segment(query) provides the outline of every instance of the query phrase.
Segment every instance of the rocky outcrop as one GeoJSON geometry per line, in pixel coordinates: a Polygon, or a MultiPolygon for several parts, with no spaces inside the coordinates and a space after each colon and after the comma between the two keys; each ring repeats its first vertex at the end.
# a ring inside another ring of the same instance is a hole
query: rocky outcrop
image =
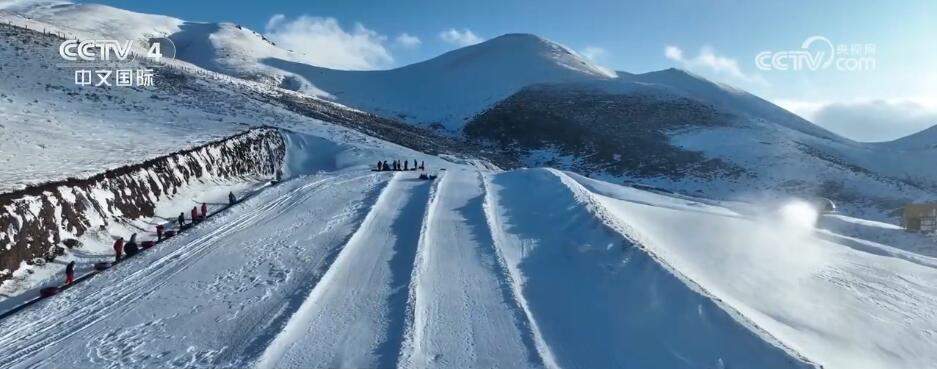
{"type": "Polygon", "coordinates": [[[211,183],[258,180],[272,177],[279,169],[285,155],[285,142],[277,129],[261,127],[219,140],[152,159],[136,164],[113,169],[89,178],[75,178],[33,186],[13,192],[0,194],[0,280],[8,278],[24,261],[29,262],[38,258],[50,259],[64,251],[63,244],[73,244],[71,240],[96,227],[103,227],[118,219],[134,219],[153,215],[157,202],[171,198],[184,188],[196,182],[211,183]]]}
{"type": "Polygon", "coordinates": [[[668,132],[684,129],[705,128],[727,125],[734,118],[710,105],[686,98],[634,92],[630,93],[616,93],[574,84],[532,85],[500,102],[471,121],[465,128],[465,133],[469,139],[501,150],[530,166],[554,166],[586,174],[601,173],[617,176],[681,178],[685,176],[708,178],[715,176],[737,176],[743,174],[740,169],[720,160],[707,158],[700,153],[679,148],[669,143],[668,132]]]}

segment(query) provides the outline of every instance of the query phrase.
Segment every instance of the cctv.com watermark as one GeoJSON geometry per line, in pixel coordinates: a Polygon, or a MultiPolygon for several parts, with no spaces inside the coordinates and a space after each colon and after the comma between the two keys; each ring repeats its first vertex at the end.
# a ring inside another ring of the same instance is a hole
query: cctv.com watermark
{"type": "Polygon", "coordinates": [[[875,70],[877,66],[877,45],[869,43],[834,44],[828,38],[821,36],[811,36],[806,39],[798,50],[762,51],[755,56],[755,63],[758,69],[765,71],[807,71],[834,70],[846,72],[867,71],[875,70]]]}
{"type": "Polygon", "coordinates": [[[141,63],[132,63],[141,55],[142,59],[157,63],[165,58],[173,58],[175,54],[175,48],[171,40],[164,38],[157,38],[142,43],[140,50],[145,50],[144,53],[134,52],[135,40],[66,40],[61,43],[58,50],[60,56],[66,63],[59,64],[60,67],[72,69],[75,84],[81,86],[107,87],[111,86],[124,87],[151,87],[155,85],[155,70],[141,63]]]}

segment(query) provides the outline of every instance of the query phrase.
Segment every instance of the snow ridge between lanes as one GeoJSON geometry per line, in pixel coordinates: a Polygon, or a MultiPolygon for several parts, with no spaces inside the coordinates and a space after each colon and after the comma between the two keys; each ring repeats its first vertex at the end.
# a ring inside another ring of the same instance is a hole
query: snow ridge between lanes
{"type": "Polygon", "coordinates": [[[428,204],[424,214],[419,237],[410,284],[408,288],[408,295],[404,336],[396,367],[412,367],[414,351],[418,350],[417,346],[420,342],[420,336],[424,332],[420,329],[422,325],[416,312],[418,301],[417,291],[419,281],[424,273],[422,266],[425,261],[428,244],[428,237],[429,220],[436,215],[438,205],[437,194],[442,183],[446,177],[444,176],[438,180],[433,182],[429,191],[428,204]]]}
{"type": "Polygon", "coordinates": [[[483,173],[482,180],[485,195],[483,207],[487,222],[491,233],[499,267],[506,272],[505,274],[510,281],[512,294],[517,304],[523,311],[532,334],[537,351],[545,367],[549,369],[559,369],[560,367],[550,347],[546,342],[526,300],[523,295],[522,277],[519,271],[508,264],[502,251],[506,242],[503,238],[501,227],[503,223],[495,209],[497,205],[496,195],[491,191],[491,178],[483,173]]]}

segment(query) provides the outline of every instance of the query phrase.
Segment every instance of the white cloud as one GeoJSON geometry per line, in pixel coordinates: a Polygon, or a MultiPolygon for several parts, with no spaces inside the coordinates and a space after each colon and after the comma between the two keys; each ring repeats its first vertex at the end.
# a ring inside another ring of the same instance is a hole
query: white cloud
{"type": "Polygon", "coordinates": [[[587,46],[581,50],[580,54],[591,61],[595,62],[599,62],[599,60],[604,58],[607,54],[606,50],[600,47],[591,46],[587,46]]]}
{"type": "Polygon", "coordinates": [[[718,55],[714,49],[708,45],[701,48],[700,52],[697,56],[690,58],[685,57],[683,50],[677,46],[667,45],[664,52],[666,58],[680,63],[682,67],[692,71],[704,74],[712,73],[717,77],[727,77],[737,82],[747,83],[767,86],[768,82],[764,78],[759,75],[750,75],[743,72],[735,59],[724,56],[718,55]]]}
{"type": "Polygon", "coordinates": [[[665,46],[665,55],[668,59],[678,61],[683,61],[683,54],[682,50],[678,47],[674,46],[665,46]]]}
{"type": "Polygon", "coordinates": [[[350,31],[344,30],[335,18],[312,17],[304,15],[291,20],[279,13],[268,20],[264,35],[285,48],[306,54],[309,62],[315,65],[338,69],[362,70],[375,69],[390,66],[393,62],[393,57],[385,46],[387,37],[369,29],[357,22],[350,31]]]}
{"type": "Polygon", "coordinates": [[[937,124],[937,106],[927,103],[928,99],[878,99],[846,102],[808,102],[793,100],[777,100],[775,103],[829,130],[857,141],[872,142],[894,140],[917,132],[937,124]]]}
{"type": "Polygon", "coordinates": [[[275,14],[269,19],[265,26],[265,30],[269,30],[274,29],[280,26],[280,25],[286,18],[287,17],[283,14],[275,14]]]}
{"type": "Polygon", "coordinates": [[[407,49],[413,49],[418,47],[423,43],[418,37],[410,35],[407,33],[402,33],[395,38],[395,43],[400,46],[407,49]]]}
{"type": "Polygon", "coordinates": [[[484,41],[484,39],[476,35],[469,29],[464,29],[461,31],[451,28],[450,29],[440,32],[439,37],[442,41],[462,47],[476,44],[484,41]]]}

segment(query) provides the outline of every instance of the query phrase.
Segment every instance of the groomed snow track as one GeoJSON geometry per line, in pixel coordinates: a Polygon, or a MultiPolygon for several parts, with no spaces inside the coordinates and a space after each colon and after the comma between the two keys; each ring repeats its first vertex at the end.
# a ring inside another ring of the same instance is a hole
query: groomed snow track
{"type": "Polygon", "coordinates": [[[414,173],[380,173],[352,171],[302,176],[283,182],[114,269],[0,323],[0,354],[8,368],[59,367],[253,367],[268,368],[319,367],[534,367],[561,368],[594,367],[805,367],[805,363],[758,336],[702,294],[695,292],[620,234],[611,231],[553,171],[534,171],[491,175],[457,167],[434,182],[417,180],[414,173]]]}

